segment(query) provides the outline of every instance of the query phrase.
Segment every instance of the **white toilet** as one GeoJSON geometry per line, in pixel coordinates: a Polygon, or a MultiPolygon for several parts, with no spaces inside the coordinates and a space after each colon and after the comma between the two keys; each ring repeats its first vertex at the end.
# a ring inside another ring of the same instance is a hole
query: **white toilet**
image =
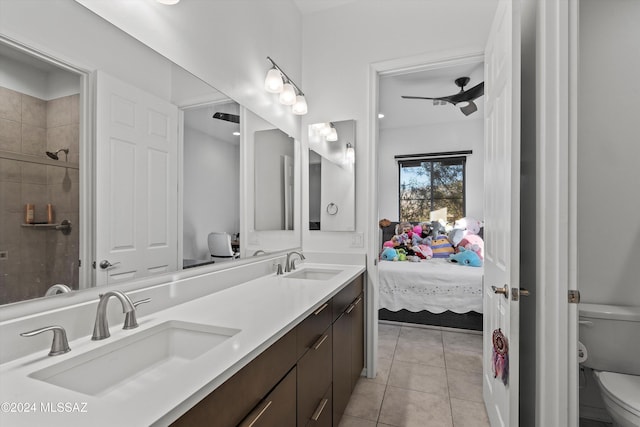
{"type": "Polygon", "coordinates": [[[640,307],[619,306],[595,304],[579,303],[579,317],[580,323],[579,340],[585,346],[587,356],[582,365],[593,369],[595,378],[607,410],[613,420],[615,426],[626,427],[640,427],[640,307]]]}

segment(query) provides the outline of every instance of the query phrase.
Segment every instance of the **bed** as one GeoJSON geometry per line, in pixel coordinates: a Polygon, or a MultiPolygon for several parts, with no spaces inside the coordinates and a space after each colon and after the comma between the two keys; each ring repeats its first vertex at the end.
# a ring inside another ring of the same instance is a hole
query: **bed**
{"type": "Polygon", "coordinates": [[[379,265],[379,319],[385,320],[478,330],[482,330],[482,320],[483,302],[482,298],[483,282],[483,267],[470,267],[452,263],[445,259],[434,259],[417,262],[380,260],[379,265]]]}

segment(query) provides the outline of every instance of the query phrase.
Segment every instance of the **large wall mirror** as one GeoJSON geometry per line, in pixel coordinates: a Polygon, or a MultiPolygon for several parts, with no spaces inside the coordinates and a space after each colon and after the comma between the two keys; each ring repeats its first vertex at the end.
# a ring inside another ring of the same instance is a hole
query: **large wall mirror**
{"type": "Polygon", "coordinates": [[[355,231],[355,151],[356,147],[355,134],[355,120],[350,120],[312,124],[309,127],[309,229],[324,231],[355,231]]]}
{"type": "MultiPolygon", "coordinates": [[[[240,175],[242,159],[241,107],[219,91],[77,4],[72,4],[76,18],[92,28],[95,44],[66,46],[52,50],[66,59],[62,64],[41,51],[34,55],[27,43],[0,36],[0,154],[0,305],[43,297],[54,284],[63,284],[49,293],[122,283],[212,263],[231,265],[247,252],[240,247],[242,191],[240,175]],[[229,253],[211,257],[209,233],[223,234],[230,245],[229,253]]],[[[299,247],[299,239],[286,248],[299,247]]],[[[28,40],[39,42],[36,34],[28,40]]]]}

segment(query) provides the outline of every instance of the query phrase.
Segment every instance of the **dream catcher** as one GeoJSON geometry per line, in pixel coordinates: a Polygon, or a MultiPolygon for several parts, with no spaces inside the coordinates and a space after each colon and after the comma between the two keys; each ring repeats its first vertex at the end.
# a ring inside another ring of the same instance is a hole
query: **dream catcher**
{"type": "Polygon", "coordinates": [[[500,329],[500,328],[493,331],[492,338],[493,347],[492,354],[492,365],[494,378],[500,378],[506,387],[508,381],[509,369],[508,346],[508,341],[500,329]]]}

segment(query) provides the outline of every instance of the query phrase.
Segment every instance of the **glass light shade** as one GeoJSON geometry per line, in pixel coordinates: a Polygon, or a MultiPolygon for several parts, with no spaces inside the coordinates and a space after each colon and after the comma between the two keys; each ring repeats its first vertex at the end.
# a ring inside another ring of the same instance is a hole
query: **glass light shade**
{"type": "Polygon", "coordinates": [[[319,130],[319,134],[322,136],[327,137],[331,132],[332,126],[328,123],[324,123],[323,127],[319,130]]]}
{"type": "Polygon", "coordinates": [[[294,105],[296,101],[296,93],[294,87],[289,83],[284,83],[282,91],[280,94],[279,100],[281,104],[286,105],[294,105]]]}
{"type": "Polygon", "coordinates": [[[302,95],[298,95],[294,104],[292,107],[292,113],[298,115],[302,115],[307,114],[308,110],[308,108],[305,97],[302,95]]]}
{"type": "Polygon", "coordinates": [[[337,141],[338,139],[338,137],[336,129],[333,127],[331,127],[330,130],[329,134],[326,137],[326,141],[331,141],[329,142],[337,141]]]}
{"type": "Polygon", "coordinates": [[[155,0],[158,2],[162,4],[168,5],[172,5],[176,4],[181,0],[155,0]]]}
{"type": "Polygon", "coordinates": [[[454,105],[459,108],[463,108],[468,106],[471,104],[467,101],[462,101],[454,105]]]}
{"type": "Polygon", "coordinates": [[[282,92],[283,88],[283,82],[282,75],[275,67],[269,70],[265,79],[265,91],[272,93],[278,93],[282,92]]]}
{"type": "Polygon", "coordinates": [[[349,164],[353,164],[355,161],[355,151],[351,143],[347,143],[346,145],[345,156],[345,161],[349,164]]]}

